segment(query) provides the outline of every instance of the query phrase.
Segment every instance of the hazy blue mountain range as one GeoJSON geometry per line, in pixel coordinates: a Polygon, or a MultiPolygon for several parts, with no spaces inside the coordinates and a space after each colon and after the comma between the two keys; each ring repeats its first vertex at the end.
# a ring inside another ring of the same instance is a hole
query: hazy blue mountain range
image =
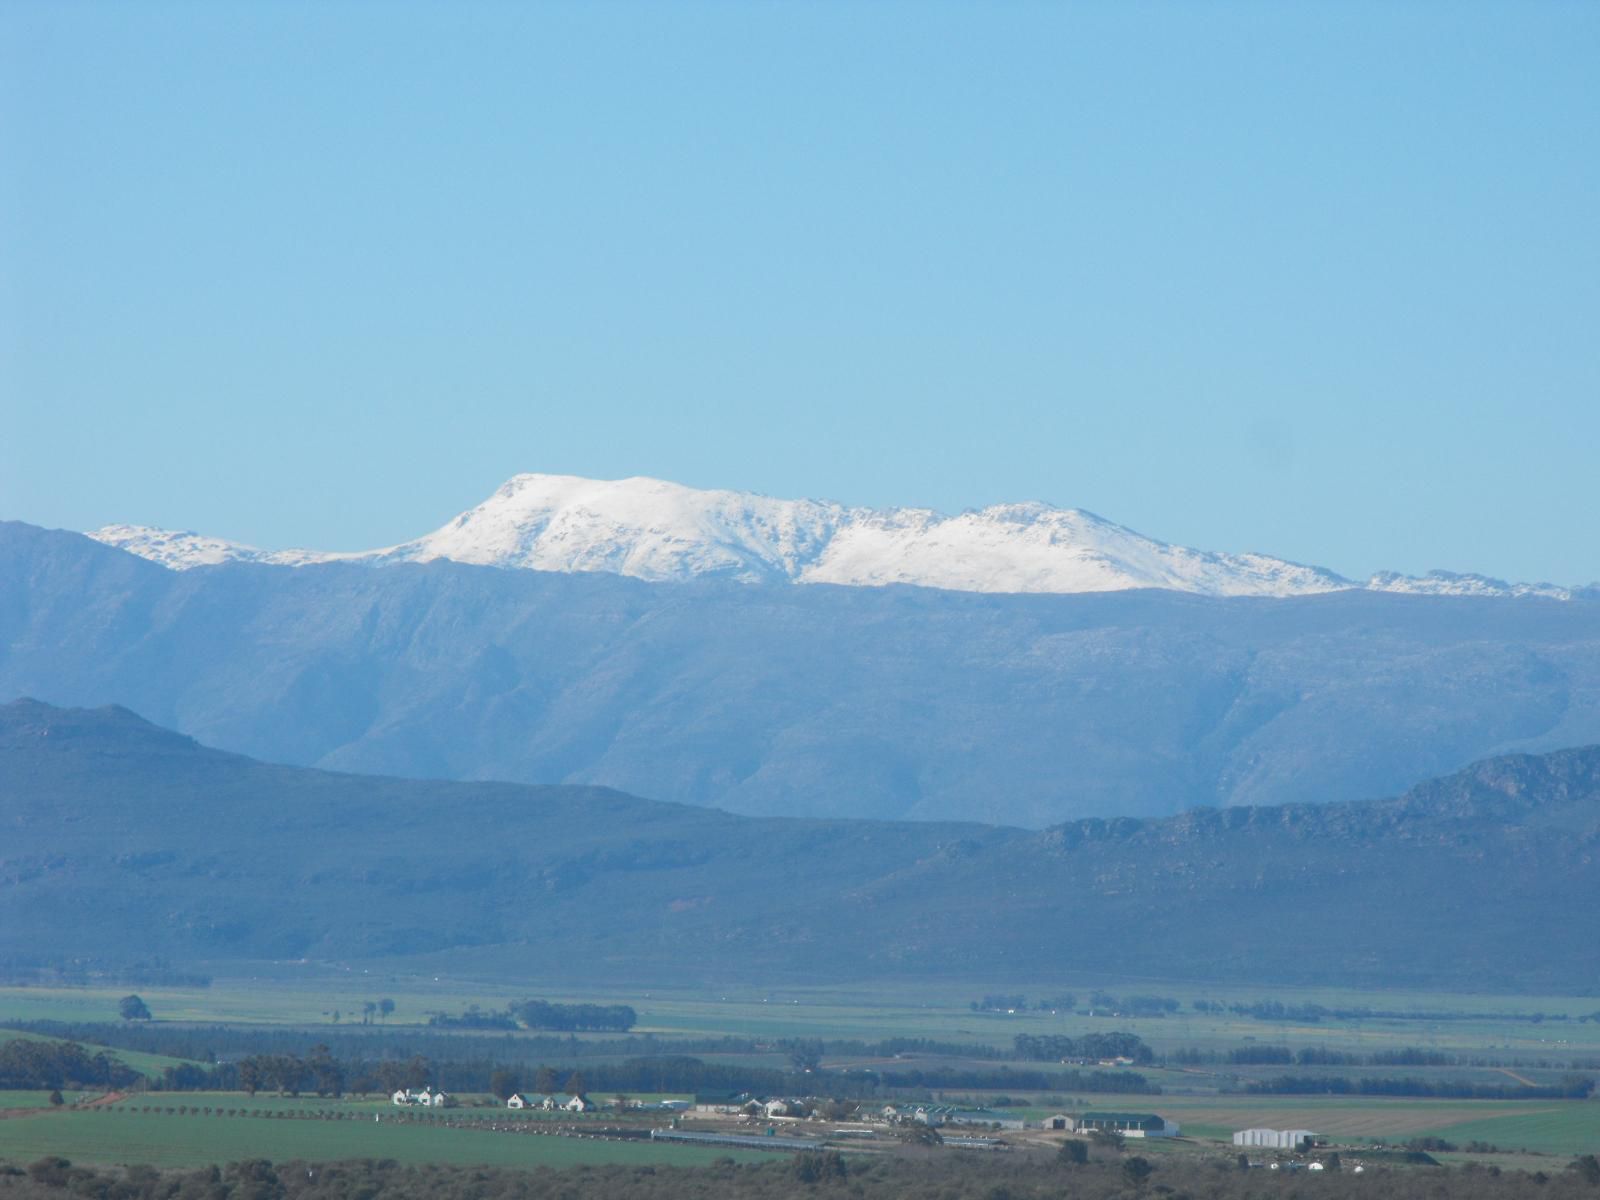
{"type": "Polygon", "coordinates": [[[0,962],[21,964],[84,960],[114,967],[157,953],[187,966],[267,958],[401,965],[527,981],[797,981],[912,974],[974,981],[1121,978],[1588,990],[1600,974],[1600,946],[1591,920],[1600,892],[1600,747],[1492,760],[1389,801],[1196,811],[1158,820],[1082,820],[1040,831],[973,825],[742,817],[591,788],[395,780],[274,766],[208,749],[117,708],[67,710],[24,700],[0,706],[0,962]]]}
{"type": "Polygon", "coordinates": [[[1600,742],[1600,601],[1416,595],[1352,591],[1280,599],[1204,597],[1154,589],[1083,595],[989,595],[906,587],[761,587],[714,580],[659,584],[608,574],[504,570],[442,561],[391,566],[223,564],[177,572],[75,534],[0,524],[0,692],[72,705],[123,704],[212,745],[279,762],[406,776],[594,784],[742,812],[972,820],[1039,827],[1077,816],[1161,815],[1196,806],[1380,797],[1490,754],[1600,742]]]}

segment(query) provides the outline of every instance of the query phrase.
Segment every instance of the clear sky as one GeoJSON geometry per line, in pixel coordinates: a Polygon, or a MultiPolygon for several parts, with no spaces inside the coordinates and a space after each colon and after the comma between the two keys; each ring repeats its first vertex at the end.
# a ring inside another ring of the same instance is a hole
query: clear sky
{"type": "Polygon", "coordinates": [[[0,7],[0,517],[77,529],[119,520],[198,530],[264,545],[355,550],[432,530],[518,471],[634,475],[864,504],[962,508],[1024,498],[1087,508],[1155,537],[1211,549],[1264,551],[1344,571],[1454,569],[1575,584],[1600,574],[1600,3],[890,4],[70,3],[12,0],[0,7]]]}

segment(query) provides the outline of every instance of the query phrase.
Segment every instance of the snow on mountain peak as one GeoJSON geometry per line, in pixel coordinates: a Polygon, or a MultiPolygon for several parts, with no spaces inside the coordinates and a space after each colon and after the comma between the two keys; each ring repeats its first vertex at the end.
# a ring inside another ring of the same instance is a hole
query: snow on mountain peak
{"type": "Polygon", "coordinates": [[[1419,579],[1385,572],[1359,584],[1326,570],[1257,554],[1212,553],[1161,543],[1084,510],[1057,508],[1041,502],[1004,503],[951,516],[916,508],[876,510],[810,500],[779,500],[751,493],[699,489],[643,476],[607,481],[565,475],[521,474],[432,533],[393,547],[356,554],[264,550],[191,533],[124,525],[108,526],[88,536],[179,570],[237,560],[289,566],[337,560],[376,565],[444,559],[470,564],[563,572],[608,572],[661,582],[714,576],[746,583],[818,583],[861,586],[905,584],[963,591],[1069,593],[1161,588],[1207,595],[1284,597],[1358,588],[1422,594],[1571,596],[1567,590],[1437,571],[1419,579]]]}
{"type": "Polygon", "coordinates": [[[514,477],[482,503],[430,534],[382,553],[387,561],[425,561],[440,558],[469,563],[559,571],[604,571],[660,581],[716,574],[750,583],[795,578],[802,564],[829,540],[843,509],[810,501],[780,501],[747,493],[695,489],[643,476],[605,482],[570,476],[525,474],[514,477]]]}

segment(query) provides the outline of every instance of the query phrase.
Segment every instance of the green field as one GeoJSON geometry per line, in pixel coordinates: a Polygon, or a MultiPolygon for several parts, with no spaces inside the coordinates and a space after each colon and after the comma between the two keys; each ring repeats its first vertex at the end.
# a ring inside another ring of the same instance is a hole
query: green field
{"type": "Polygon", "coordinates": [[[1560,1154],[1600,1153],[1600,1100],[1548,1106],[1529,1106],[1529,1111],[1522,1110],[1491,1119],[1471,1120],[1445,1127],[1442,1135],[1459,1144],[1476,1139],[1507,1149],[1526,1149],[1537,1153],[1560,1154]]]}
{"type": "MultiPolygon", "coordinates": [[[[1140,1017],[1030,1010],[1010,1013],[973,1012],[969,1004],[985,987],[886,982],[845,987],[575,992],[537,987],[482,986],[441,978],[304,971],[290,963],[250,979],[220,980],[210,988],[138,989],[161,1021],[299,1027],[311,1041],[338,1010],[345,1025],[367,1000],[394,999],[385,1043],[400,1043],[433,1012],[459,1013],[472,1003],[490,1011],[527,997],[632,1004],[641,1018],[634,1034],[653,1033],[664,1041],[734,1035],[770,1043],[731,1054],[699,1054],[722,1065],[786,1066],[779,1038],[861,1039],[917,1038],[1009,1049],[1015,1035],[1132,1031],[1161,1053],[1184,1046],[1217,1052],[1255,1044],[1366,1052],[1406,1047],[1517,1064],[1513,1067],[1351,1068],[1366,1076],[1418,1075],[1499,1086],[1555,1082],[1572,1064],[1600,1060],[1600,1021],[1513,1019],[1506,1012],[1585,1015],[1600,1006],[1594,997],[1354,992],[1329,989],[1197,988],[1147,982],[1121,987],[1122,993],[1172,995],[1183,1003],[1178,1014],[1140,1017]],[[1393,1011],[1465,1014],[1461,1020],[1366,1018],[1303,1023],[1260,1021],[1236,1014],[1193,1012],[1195,999],[1373,1008],[1393,1011]]],[[[144,1157],[170,1164],[244,1155],[382,1154],[410,1161],[482,1162],[583,1160],[690,1161],[700,1152],[370,1121],[393,1110],[382,1097],[363,1101],[152,1093],[132,1098],[114,1112],[20,1117],[28,1137],[59,1136],[70,1142],[104,1129],[81,1155],[139,1157],[142,1135],[156,1137],[144,1157]],[[363,1123],[145,1115],[138,1107],[185,1104],[290,1112],[334,1108],[362,1114],[363,1123]],[[402,1151],[387,1143],[400,1136],[411,1139],[402,1151]],[[77,1120],[106,1122],[86,1129],[77,1120]]],[[[1013,1095],[1037,1107],[1155,1109],[1181,1122],[1189,1135],[1224,1140],[1236,1129],[1257,1125],[1309,1128],[1335,1139],[1403,1141],[1414,1136],[1438,1136],[1557,1156],[1600,1148],[1600,1101],[1474,1101],[1345,1096],[1257,1096],[1239,1091],[1248,1080],[1299,1068],[1254,1067],[1148,1068],[1140,1072],[1163,1089],[1161,1096],[1013,1095]]],[[[112,1021],[124,988],[0,987],[0,1018],[112,1021]]],[[[945,1058],[886,1059],[839,1054],[824,1065],[990,1069],[1031,1064],[945,1058]]],[[[1088,986],[1010,984],[1003,988],[1035,999],[1069,989],[1087,1003],[1088,986]]],[[[177,1060],[119,1051],[117,1057],[155,1076],[177,1060]]],[[[15,1122],[0,1122],[0,1154],[25,1154],[15,1122]]],[[[26,1093],[5,1107],[38,1106],[42,1094],[26,1093]]],[[[462,1116],[489,1117],[495,1108],[456,1109],[462,1116]]],[[[616,1034],[576,1035],[578,1044],[616,1034]]]]}
{"type": "MultiPolygon", "coordinates": [[[[697,1036],[816,1037],[873,1041],[891,1037],[919,1037],[1007,1048],[1018,1033],[1074,1035],[1130,1028],[1159,1051],[1185,1046],[1213,1049],[1253,1042],[1316,1046],[1367,1053],[1409,1045],[1463,1054],[1491,1051],[1518,1057],[1600,1055],[1600,1021],[1509,1021],[1492,1014],[1508,1011],[1584,1014],[1600,1009],[1597,998],[1269,988],[1213,988],[1143,982],[1112,990],[1172,995],[1184,1002],[1181,1013],[1159,1018],[1028,1011],[1014,1014],[971,1012],[967,1003],[985,988],[978,985],[887,983],[818,989],[731,989],[707,992],[599,989],[583,993],[533,986],[491,986],[445,979],[348,974],[312,976],[220,980],[210,988],[138,988],[159,1021],[330,1026],[336,1011],[344,1025],[359,1023],[363,1002],[388,997],[396,1003],[387,1027],[423,1024],[431,1012],[459,1013],[472,1003],[490,1011],[533,995],[555,1001],[629,1002],[640,1014],[636,1033],[697,1036]],[[1188,1007],[1195,998],[1226,1002],[1273,999],[1292,1004],[1483,1014],[1481,1018],[1444,1021],[1380,1019],[1302,1023],[1260,1021],[1232,1014],[1198,1014],[1188,1007]]],[[[128,988],[0,987],[0,1024],[15,1020],[115,1021],[117,1002],[128,988]]],[[[1086,1002],[1088,985],[1005,985],[1034,998],[1069,990],[1086,1002]]]]}
{"type": "MultiPolygon", "coordinates": [[[[0,1089],[0,1110],[19,1108],[41,1108],[50,1107],[49,1098],[50,1090],[8,1090],[0,1089]]],[[[71,1090],[62,1090],[64,1104],[71,1104],[94,1094],[71,1090]]]]}
{"type": "Polygon", "coordinates": [[[605,1141],[445,1128],[363,1119],[340,1121],[162,1115],[115,1108],[99,1111],[58,1111],[0,1121],[0,1159],[25,1163],[51,1153],[82,1163],[113,1164],[147,1163],[158,1166],[183,1167],[250,1159],[329,1161],[352,1158],[392,1158],[399,1162],[505,1166],[562,1166],[590,1163],[701,1165],[726,1156],[745,1161],[768,1161],[768,1154],[686,1146],[605,1141]]]}

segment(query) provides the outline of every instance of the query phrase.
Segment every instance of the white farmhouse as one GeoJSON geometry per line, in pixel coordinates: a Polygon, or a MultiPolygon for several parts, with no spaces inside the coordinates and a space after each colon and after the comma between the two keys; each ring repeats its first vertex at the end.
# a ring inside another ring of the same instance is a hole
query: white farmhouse
{"type": "Polygon", "coordinates": [[[451,1105],[450,1098],[442,1090],[435,1092],[429,1087],[425,1087],[419,1091],[410,1089],[396,1090],[391,1096],[391,1103],[397,1106],[446,1107],[451,1105]]]}

